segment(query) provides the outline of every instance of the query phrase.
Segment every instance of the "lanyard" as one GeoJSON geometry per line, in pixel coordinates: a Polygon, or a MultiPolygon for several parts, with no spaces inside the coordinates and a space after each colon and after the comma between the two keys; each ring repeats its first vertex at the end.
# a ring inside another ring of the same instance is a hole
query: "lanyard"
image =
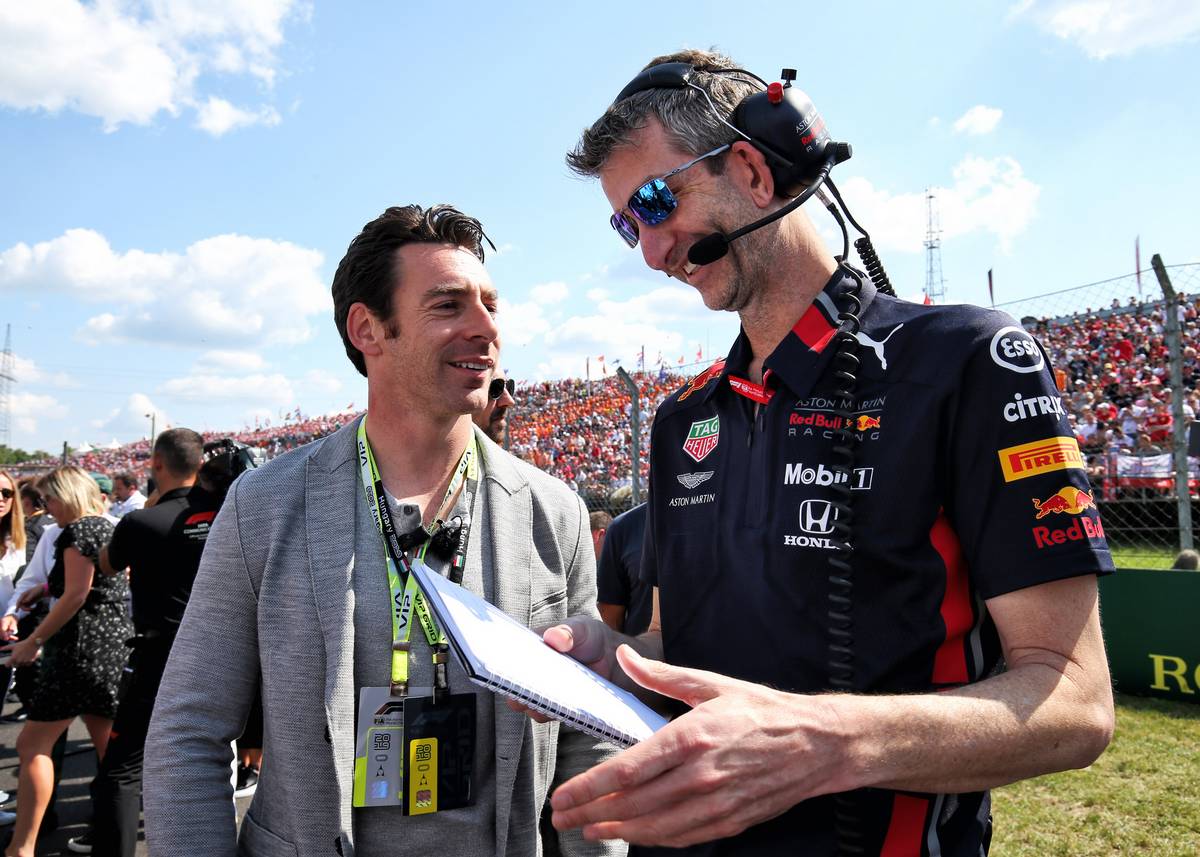
{"type": "Polygon", "coordinates": [[[728,377],[729,384],[734,391],[747,398],[759,404],[765,405],[769,403],[774,394],[774,390],[765,385],[771,373],[768,369],[764,376],[764,383],[761,385],[747,379],[741,378],[731,374],[728,377]]]}
{"type": "MultiPolygon", "coordinates": [[[[433,654],[435,689],[440,695],[448,689],[447,667],[449,645],[421,595],[412,570],[411,562],[396,532],[386,494],[366,435],[364,415],[357,428],[360,474],[366,498],[383,543],[391,599],[392,629],[391,691],[394,696],[407,695],[411,628],[414,609],[433,654]]],[[[477,447],[473,433],[458,463],[439,510],[439,515],[446,511],[445,506],[465,482],[465,504],[470,515],[478,482],[477,447]]],[[[461,529],[451,562],[450,577],[456,583],[461,582],[469,535],[469,523],[461,529]]],[[[430,542],[427,538],[415,552],[418,560],[424,561],[430,542]]],[[[435,525],[439,530],[445,525],[439,520],[435,525]]]]}

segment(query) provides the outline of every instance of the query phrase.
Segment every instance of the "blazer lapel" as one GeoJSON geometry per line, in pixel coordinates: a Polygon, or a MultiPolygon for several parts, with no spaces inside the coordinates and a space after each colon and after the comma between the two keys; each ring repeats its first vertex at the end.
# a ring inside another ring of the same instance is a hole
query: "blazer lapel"
{"type": "Polygon", "coordinates": [[[324,686],[325,707],[329,728],[328,739],[332,748],[342,806],[343,824],[349,825],[350,800],[354,747],[354,641],[352,579],[355,553],[355,517],[357,483],[355,441],[356,420],[327,439],[308,461],[306,469],[306,514],[305,527],[313,591],[319,622],[318,632],[324,641],[326,670],[324,686]]]}
{"type": "MultiPolygon", "coordinates": [[[[481,493],[488,518],[489,543],[483,550],[484,573],[493,579],[497,606],[516,621],[528,626],[531,616],[531,594],[530,563],[532,547],[532,499],[528,484],[504,454],[477,430],[477,438],[483,459],[485,484],[481,493]]],[[[507,840],[512,796],[524,738],[531,730],[528,718],[514,716],[503,697],[497,693],[494,699],[496,758],[496,853],[504,853],[507,840]]]]}

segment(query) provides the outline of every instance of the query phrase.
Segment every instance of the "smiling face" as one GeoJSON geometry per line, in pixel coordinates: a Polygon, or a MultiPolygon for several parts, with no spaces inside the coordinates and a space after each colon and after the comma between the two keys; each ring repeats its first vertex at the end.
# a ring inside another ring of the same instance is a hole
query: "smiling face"
{"type": "MultiPolygon", "coordinates": [[[[762,211],[740,187],[740,179],[748,174],[744,159],[745,144],[738,143],[730,152],[717,156],[726,160],[726,170],[713,175],[706,160],[667,180],[679,204],[663,222],[652,226],[639,223],[639,247],[647,265],[695,287],[709,309],[740,311],[753,299],[755,283],[761,278],[762,241],[770,229],[752,233],[731,244],[729,253],[712,264],[694,267],[686,259],[691,246],[713,232],[729,232],[762,216],[762,211]]],[[[627,144],[615,149],[599,173],[601,186],[614,211],[623,211],[629,218],[628,201],[634,191],[649,180],[665,174],[696,157],[674,145],[658,120],[650,119],[644,127],[631,135],[627,144]]]]}
{"type": "Polygon", "coordinates": [[[496,323],[497,293],[482,263],[472,252],[450,244],[416,243],[403,246],[395,254],[396,287],[393,295],[392,316],[386,324],[361,306],[372,332],[369,343],[362,347],[370,385],[436,417],[455,417],[481,410],[488,404],[487,390],[498,356],[500,344],[496,323]]]}

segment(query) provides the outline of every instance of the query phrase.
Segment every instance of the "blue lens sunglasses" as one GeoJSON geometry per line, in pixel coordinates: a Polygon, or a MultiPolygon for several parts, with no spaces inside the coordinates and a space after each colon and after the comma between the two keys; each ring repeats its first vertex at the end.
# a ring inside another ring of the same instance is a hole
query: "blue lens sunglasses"
{"type": "Polygon", "coordinates": [[[638,222],[650,226],[657,225],[665,221],[678,206],[678,201],[665,180],[680,173],[703,160],[721,154],[730,149],[732,144],[725,144],[690,161],[658,178],[653,179],[638,187],[628,200],[627,208],[636,220],[626,216],[625,211],[617,211],[610,218],[610,224],[630,248],[635,248],[639,240],[638,222]]]}

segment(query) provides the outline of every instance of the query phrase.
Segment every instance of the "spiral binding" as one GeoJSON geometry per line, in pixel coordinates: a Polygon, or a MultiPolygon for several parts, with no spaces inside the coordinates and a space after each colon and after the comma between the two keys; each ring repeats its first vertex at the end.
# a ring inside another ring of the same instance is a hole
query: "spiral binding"
{"type": "Polygon", "coordinates": [[[611,728],[594,718],[580,716],[577,711],[565,707],[539,694],[533,693],[509,681],[491,676],[486,676],[481,678],[489,688],[541,713],[562,721],[602,739],[611,741],[621,746],[630,746],[636,742],[635,738],[611,728]]]}

